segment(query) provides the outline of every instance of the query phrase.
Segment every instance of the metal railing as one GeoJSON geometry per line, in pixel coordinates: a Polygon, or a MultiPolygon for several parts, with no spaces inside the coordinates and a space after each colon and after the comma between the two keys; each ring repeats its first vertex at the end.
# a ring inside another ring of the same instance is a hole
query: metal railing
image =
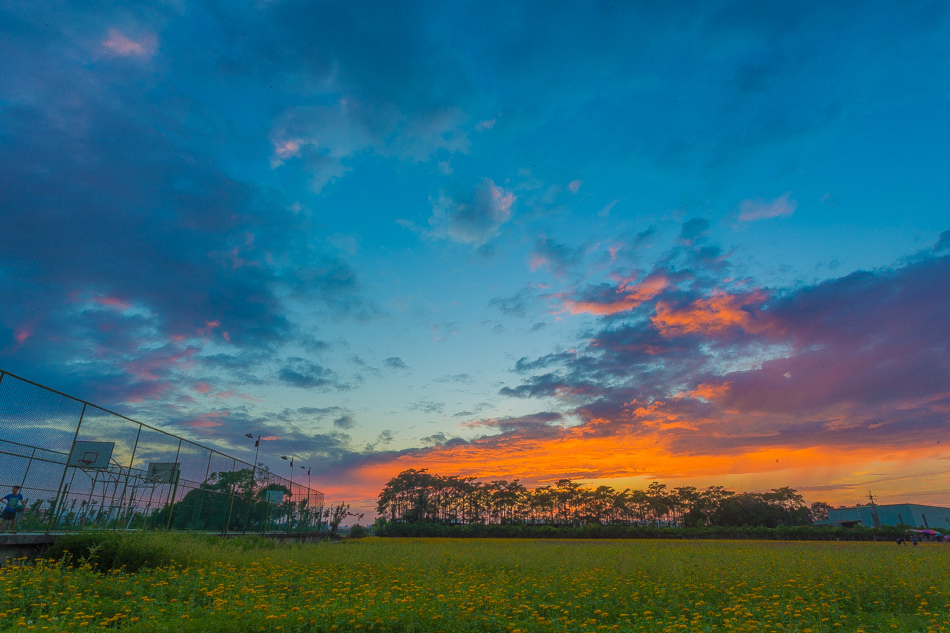
{"type": "Polygon", "coordinates": [[[324,493],[271,473],[263,464],[253,464],[2,370],[0,374],[0,497],[17,484],[27,504],[15,523],[18,531],[66,531],[84,529],[169,529],[232,533],[311,533],[325,530],[324,493]]]}

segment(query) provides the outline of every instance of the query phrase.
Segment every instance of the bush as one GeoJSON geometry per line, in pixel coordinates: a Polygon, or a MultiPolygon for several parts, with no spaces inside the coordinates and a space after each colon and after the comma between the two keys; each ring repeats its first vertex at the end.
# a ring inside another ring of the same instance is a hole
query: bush
{"type": "Polygon", "coordinates": [[[121,569],[130,572],[167,565],[172,562],[172,552],[167,544],[146,534],[121,534],[106,532],[83,532],[61,536],[55,540],[47,552],[49,558],[66,561],[71,567],[87,563],[96,571],[103,572],[121,569]]]}
{"type": "Polygon", "coordinates": [[[353,539],[357,539],[369,536],[370,532],[368,528],[358,524],[351,526],[349,532],[349,538],[353,539]]]}

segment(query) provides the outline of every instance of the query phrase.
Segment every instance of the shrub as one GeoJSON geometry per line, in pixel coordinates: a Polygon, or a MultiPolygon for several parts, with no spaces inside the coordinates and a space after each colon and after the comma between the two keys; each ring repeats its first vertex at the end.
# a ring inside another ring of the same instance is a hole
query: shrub
{"type": "Polygon", "coordinates": [[[365,537],[369,535],[370,533],[368,528],[358,524],[351,526],[349,532],[349,537],[353,539],[357,539],[365,537]]]}
{"type": "Polygon", "coordinates": [[[53,543],[47,553],[48,557],[58,560],[64,560],[73,567],[87,562],[94,570],[102,572],[121,569],[130,572],[167,565],[172,562],[172,554],[168,544],[147,534],[121,534],[106,532],[82,532],[61,536],[53,543]]]}

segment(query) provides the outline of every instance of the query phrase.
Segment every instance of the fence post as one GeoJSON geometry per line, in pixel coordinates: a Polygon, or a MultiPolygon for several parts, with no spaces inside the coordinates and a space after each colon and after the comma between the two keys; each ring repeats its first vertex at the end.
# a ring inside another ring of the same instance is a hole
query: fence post
{"type": "MultiPolygon", "coordinates": [[[[55,513],[51,507],[50,518],[47,525],[46,534],[49,534],[54,515],[59,512],[60,498],[63,486],[69,466],[69,455],[67,457],[60,483],[58,487],[54,503],[55,513]]],[[[87,404],[83,403],[83,405],[77,426],[74,434],[74,438],[70,450],[70,457],[79,433],[87,404]]]]}
{"type": "Polygon", "coordinates": [[[224,527],[223,534],[226,538],[229,532],[229,525],[232,514],[235,495],[235,490],[233,482],[231,488],[229,506],[227,516],[224,527]]]}
{"type": "Polygon", "coordinates": [[[248,526],[251,510],[253,500],[254,488],[256,484],[256,465],[257,461],[255,457],[255,461],[252,465],[252,474],[251,483],[248,495],[247,506],[243,534],[246,534],[248,526]]]}
{"type": "Polygon", "coordinates": [[[130,460],[128,473],[125,479],[122,494],[120,498],[120,505],[121,509],[116,519],[116,529],[118,529],[119,518],[120,516],[124,522],[124,514],[125,499],[129,480],[132,476],[132,470],[142,427],[139,424],[136,438],[130,460]]]}
{"type": "Polygon", "coordinates": [[[29,459],[27,467],[25,470],[23,477],[21,481],[20,488],[23,489],[30,469],[32,465],[33,460],[35,456],[36,449],[35,446],[32,450],[30,459],[29,459]]]}
{"type": "MultiPolygon", "coordinates": [[[[200,520],[200,515],[203,505],[203,501],[204,497],[208,492],[201,489],[199,484],[199,491],[201,493],[198,497],[198,503],[196,511],[193,514],[193,521],[197,526],[197,521],[200,520]]],[[[207,483],[210,472],[210,467],[214,452],[209,450],[209,456],[204,483],[207,483]]]]}
{"type": "Polygon", "coordinates": [[[179,461],[180,451],[182,440],[183,439],[179,438],[179,444],[176,452],[175,465],[173,472],[175,476],[175,479],[170,499],[168,503],[169,510],[168,517],[166,524],[166,531],[171,528],[172,517],[174,508],[175,498],[177,494],[177,490],[181,472],[179,461]]]}

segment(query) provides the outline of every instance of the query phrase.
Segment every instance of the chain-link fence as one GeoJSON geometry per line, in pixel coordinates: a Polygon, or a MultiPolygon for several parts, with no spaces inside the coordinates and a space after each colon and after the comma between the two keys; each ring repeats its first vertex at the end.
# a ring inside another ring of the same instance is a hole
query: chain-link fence
{"type": "Polygon", "coordinates": [[[0,483],[3,496],[19,485],[24,502],[16,512],[17,531],[63,531],[83,529],[171,529],[231,533],[310,533],[323,531],[326,527],[322,493],[303,484],[270,473],[266,467],[244,461],[0,370],[0,483]]]}

